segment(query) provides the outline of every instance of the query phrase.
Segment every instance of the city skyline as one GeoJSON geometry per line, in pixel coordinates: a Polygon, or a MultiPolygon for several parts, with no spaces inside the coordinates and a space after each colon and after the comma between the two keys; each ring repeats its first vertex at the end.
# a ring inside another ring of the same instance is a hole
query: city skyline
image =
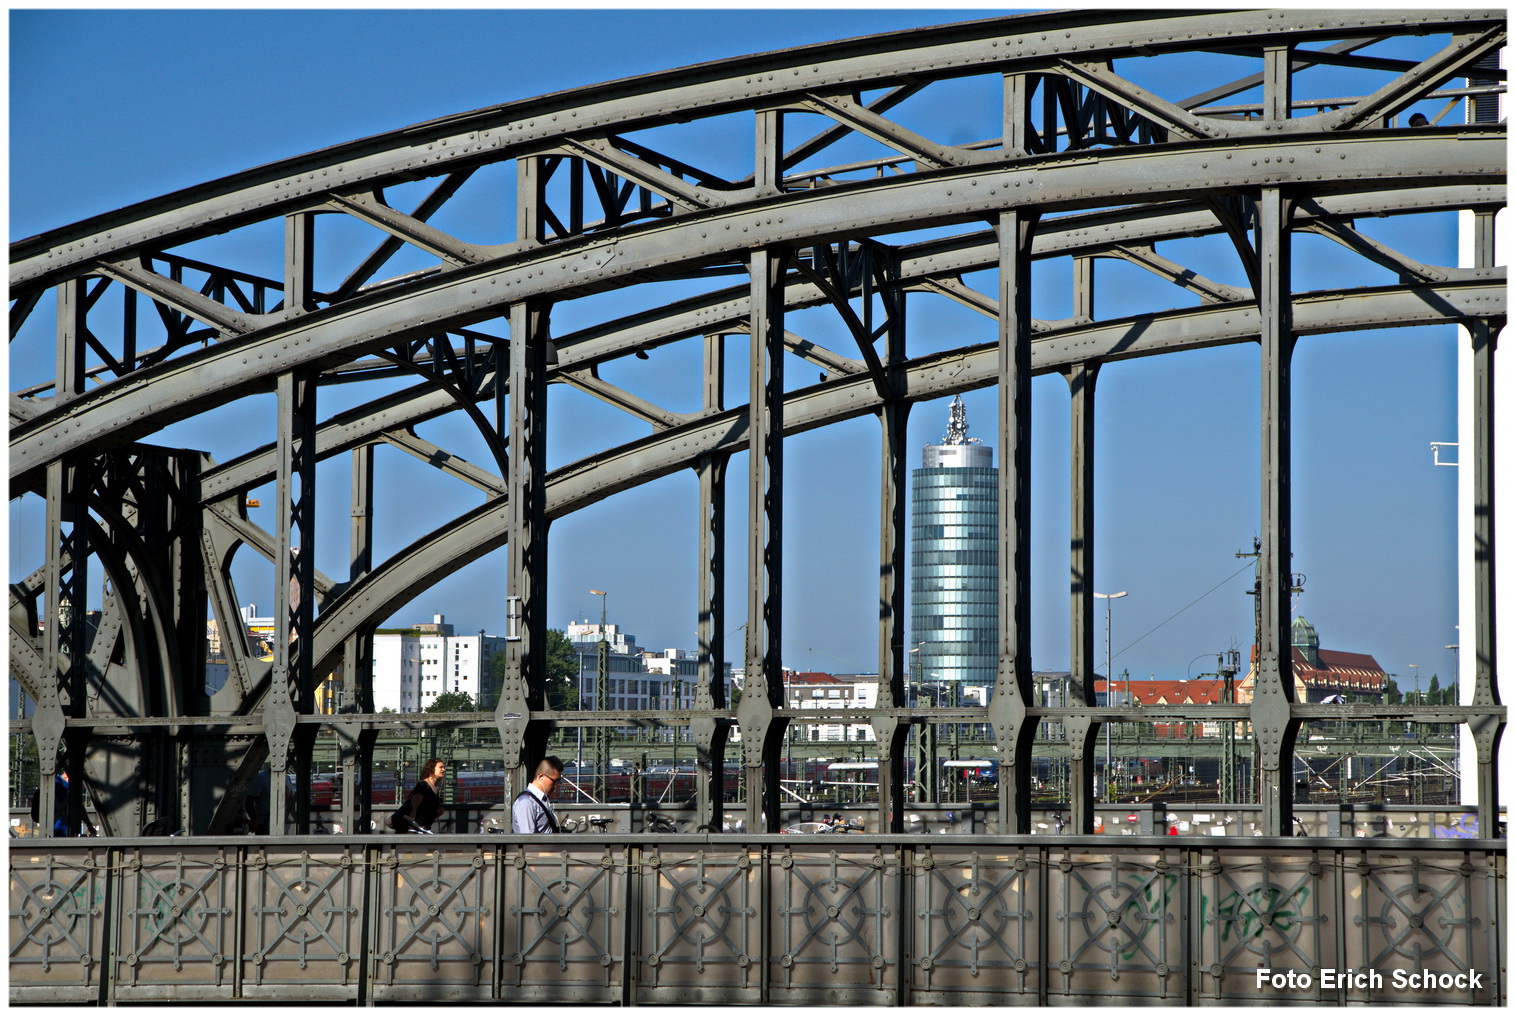
{"type": "MultiPolygon", "coordinates": [[[[985,10],[782,12],[366,12],[12,11],[12,240],[274,159],[467,109],[714,58],[884,30],[986,16],[985,10]],[[525,33],[546,42],[500,62],[499,42],[525,33]],[[252,98],[280,111],[279,117],[226,117],[252,98]],[[210,58],[232,36],[244,58],[230,63],[210,58]],[[162,78],[144,97],[111,82],[162,78]],[[581,60],[554,59],[554,50],[572,38],[581,60]],[[351,49],[317,45],[335,33],[355,41],[351,49]]],[[[1372,654],[1402,683],[1451,673],[1456,642],[1455,470],[1433,467],[1429,442],[1455,440],[1456,329],[1441,327],[1302,338],[1296,354],[1295,569],[1307,578],[1297,605],[1333,647],[1372,654]]],[[[1096,591],[1129,593],[1112,607],[1114,671],[1182,678],[1214,669],[1214,654],[1252,644],[1251,549],[1259,518],[1257,349],[1243,345],[1111,364],[1102,371],[1096,427],[1096,591]]],[[[784,663],[796,669],[860,673],[877,671],[878,428],[864,418],[787,440],[784,663]]],[[[611,616],[658,648],[695,646],[695,479],[682,473],[621,494],[556,522],[549,537],[549,626],[600,613],[590,588],[605,590],[611,616]]],[[[1033,668],[1068,669],[1068,390],[1054,374],[1033,379],[1033,668]]],[[[376,534],[381,554],[397,550],[477,495],[408,459],[390,465],[376,534]]],[[[385,624],[443,612],[463,630],[505,631],[503,552],[479,560],[397,611],[385,624]]],[[[550,395],[549,455],[554,466],[643,432],[614,410],[561,386],[550,395]]],[[[735,456],[729,500],[727,659],[739,662],[745,591],[745,455],[735,456]]],[[[985,341],[994,328],[973,310],[911,297],[910,340],[918,350],[985,341]]],[[[1431,265],[1456,263],[1456,222],[1449,216],[1361,224],[1365,231],[1431,265]]],[[[329,574],[346,574],[346,480],[323,476],[317,564],[329,574]]],[[[1297,238],[1296,275],[1327,280],[1363,271],[1321,237],[1297,238]]],[[[1149,308],[1152,277],[1127,264],[1100,265],[1118,287],[1105,313],[1149,308]]],[[[1034,315],[1052,320],[1068,316],[1070,283],[1062,266],[1037,265],[1034,315]]],[[[37,505],[12,503],[12,578],[36,568],[37,505]]],[[[914,406],[907,436],[912,452],[940,437],[947,399],[914,406]]],[[[242,555],[236,572],[240,602],[272,602],[271,568],[242,555]]],[[[613,293],[555,312],[555,327],[571,329],[608,312],[613,293]]],[[[166,429],[152,443],[203,448],[222,460],[220,435],[166,429]]],[[[968,107],[939,111],[953,141],[984,134],[968,107]]],[[[805,311],[786,326],[840,347],[834,324],[805,311]]],[[[963,394],[973,420],[998,419],[994,388],[963,394]]],[[[687,353],[658,351],[656,361],[670,378],[690,371],[687,353]]],[[[1246,284],[1232,256],[1217,254],[1217,281],[1246,284]]],[[[681,411],[688,389],[639,389],[681,411]]],[[[13,387],[53,364],[12,363],[13,387]]],[[[472,462],[489,462],[481,441],[463,438],[472,462]]],[[[730,374],[733,404],[743,402],[740,361],[730,374]]],[[[241,421],[234,407],[221,417],[229,435],[241,421]]],[[[792,360],[796,384],[815,373],[792,360]]],[[[1182,81],[1151,84],[1182,92],[1182,81]]]]}

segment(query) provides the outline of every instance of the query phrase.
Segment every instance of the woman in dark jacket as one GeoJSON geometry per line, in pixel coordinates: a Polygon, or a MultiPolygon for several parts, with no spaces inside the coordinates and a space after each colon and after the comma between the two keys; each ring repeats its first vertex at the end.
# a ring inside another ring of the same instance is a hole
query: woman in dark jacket
{"type": "Polygon", "coordinates": [[[434,758],[425,763],[421,770],[422,777],[411,791],[401,809],[395,816],[395,826],[400,832],[431,833],[431,827],[442,811],[442,804],[438,787],[443,775],[445,766],[442,760],[434,758]]]}

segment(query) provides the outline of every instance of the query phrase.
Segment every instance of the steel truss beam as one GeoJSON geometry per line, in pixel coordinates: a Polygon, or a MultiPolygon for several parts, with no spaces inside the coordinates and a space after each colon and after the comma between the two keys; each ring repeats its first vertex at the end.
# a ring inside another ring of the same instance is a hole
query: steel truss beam
{"type": "MultiPolygon", "coordinates": [[[[1468,724],[1479,746],[1481,831],[1495,829],[1497,750],[1505,719],[1494,668],[1493,347],[1506,313],[1505,272],[1494,263],[1493,219],[1504,200],[1505,128],[1469,122],[1402,130],[1396,118],[1414,102],[1498,95],[1504,79],[1482,65],[1505,44],[1503,11],[1076,12],[995,19],[743,58],[480,110],[275,163],[12,245],[12,350],[28,350],[56,287],[51,378],[12,392],[11,486],[48,502],[41,566],[12,590],[12,669],[40,701],[31,724],[46,773],[60,765],[116,795],[94,810],[123,829],[153,816],[220,833],[265,757],[305,795],[315,734],[339,736],[346,822],[361,822],[375,732],[414,724],[372,712],[372,630],[440,577],[504,546],[511,643],[497,709],[446,721],[494,728],[518,789],[558,723],[606,727],[639,720],[688,724],[701,753],[700,817],[720,829],[728,737],[740,728],[748,830],[774,830],[785,807],[774,762],[789,726],[843,720],[872,724],[881,767],[877,827],[900,832],[907,802],[902,766],[912,732],[927,722],[989,722],[1006,769],[995,819],[1003,832],[1029,831],[1031,759],[1039,723],[1059,723],[1075,768],[1074,833],[1093,830],[1092,753],[1099,724],[1159,713],[1095,706],[1092,638],[1095,380],[1106,362],[1247,341],[1260,344],[1262,478],[1259,682],[1254,702],[1205,713],[1253,723],[1265,775],[1264,826],[1274,836],[1293,831],[1289,766],[1296,729],[1316,717],[1401,718],[1468,724]],[[1298,336],[1451,321],[1468,324],[1475,346],[1479,660],[1472,704],[1434,710],[1293,703],[1289,658],[1290,351],[1298,336]],[[699,682],[692,709],[553,714],[545,698],[547,534],[553,519],[683,468],[699,478],[699,682]],[[922,707],[904,695],[904,423],[914,403],[992,385],[1000,392],[1001,664],[989,708],[922,707]],[[779,652],[785,437],[868,414],[880,421],[879,694],[873,710],[800,711],[784,702],[779,652]],[[1030,666],[1030,379],[1055,370],[1069,378],[1072,420],[1071,661],[1080,696],[1056,709],[1037,702],[1030,666]],[[373,560],[378,445],[423,459],[484,497],[385,561],[373,560]],[[135,444],[168,425],[270,391],[277,399],[272,441],[221,463],[135,444]],[[733,710],[723,685],[726,467],[747,452],[746,694],[733,710]],[[547,469],[548,383],[561,382],[619,409],[652,433],[547,469]],[[1358,217],[1471,209],[1482,229],[1475,269],[1435,265],[1376,240],[1358,217]],[[906,98],[971,74],[996,80],[1002,137],[950,144],[910,115],[906,98]],[[513,162],[518,189],[512,241],[468,243],[431,223],[484,166],[513,162]],[[698,410],[679,413],[601,373],[688,338],[704,343],[698,410]],[[752,174],[728,180],[656,138],[665,121],[750,116],[756,144],[752,174]],[[349,568],[328,578],[314,569],[316,466],[341,452],[353,453],[349,568]],[[1255,58],[1261,71],[1174,100],[1139,84],[1128,64],[1214,51],[1255,58]],[[1289,284],[1294,233],[1324,235],[1384,274],[1382,285],[1303,293],[1289,284]],[[913,356],[906,319],[908,299],[952,299],[995,321],[994,341],[913,356]],[[277,632],[266,664],[239,629],[230,562],[242,547],[275,565],[277,632]],[[282,279],[177,250],[200,234],[280,221],[286,238],[282,279]],[[551,310],[585,295],[693,282],[706,292],[553,336],[551,310]],[[1120,320],[1098,314],[1096,263],[1117,258],[1151,273],[1174,307],[1120,320]],[[342,215],[375,231],[330,293],[314,286],[318,215],[342,215]],[[1070,318],[1039,319],[1029,268],[1037,260],[1068,259],[1076,281],[1070,318]],[[206,598],[223,627],[232,677],[208,697],[194,669],[206,598]],[[1378,81],[1359,96],[1303,96],[1296,73],[1319,64],[1349,65],[1378,81]],[[1243,286],[1170,256],[1169,240],[1228,238],[1243,286]],[[461,413],[494,461],[475,465],[416,428],[461,413]],[[322,387],[385,381],[415,379],[320,422],[315,406],[322,387]],[[747,337],[747,404],[728,406],[721,388],[727,341],[747,337]],[[87,603],[94,560],[115,585],[93,635],[63,605],[87,603]],[[850,346],[829,350],[795,323],[794,310],[829,307],[850,346]],[[161,505],[141,495],[143,469],[162,453],[175,461],[173,491],[161,505]],[[269,481],[277,484],[274,533],[249,521],[243,499],[269,481]],[[315,682],[341,661],[340,720],[315,711],[315,682]],[[867,162],[817,165],[843,139],[865,140],[886,154],[867,162]],[[1415,59],[1386,60],[1367,51],[1384,36],[1425,37],[1415,59]],[[385,279],[386,265],[404,247],[435,259],[435,267],[385,279]],[[786,383],[786,352],[820,368],[817,384],[786,383]],[[797,144],[784,136],[796,113],[827,122],[797,144]],[[158,315],[153,338],[137,325],[141,299],[158,315]],[[131,751],[151,761],[139,776],[118,775],[131,751]],[[212,769],[226,792],[190,791],[212,769]],[[96,484],[86,474],[104,462],[126,464],[96,484]],[[936,238],[896,245],[896,235],[929,229],[936,238]],[[399,185],[428,179],[419,200],[399,185]],[[1256,89],[1259,100],[1215,106],[1256,89]],[[107,736],[132,743],[112,757],[107,736]]],[[[65,821],[83,818],[79,791],[65,821]]]]}
{"type": "Polygon", "coordinates": [[[552,247],[418,283],[400,299],[324,312],[255,332],[153,370],[151,378],[106,385],[18,426],[12,435],[11,476],[20,479],[49,457],[89,443],[130,440],[149,430],[263,387],[269,372],[319,367],[394,343],[499,317],[504,306],[526,299],[568,299],[681,264],[695,264],[718,255],[734,233],[752,244],[790,244],[963,221],[1003,208],[1069,209],[1096,204],[1098,195],[1121,193],[1126,201],[1161,201],[1199,194],[1259,187],[1280,174],[1274,162],[1292,163],[1291,176],[1313,180],[1311,193],[1405,185],[1414,180],[1499,186],[1504,178],[1504,138],[1474,139],[1450,153],[1445,142],[1429,136],[1406,138],[1384,134],[1269,140],[1226,151],[1180,145],[1176,150],[1123,151],[1068,163],[1055,159],[1025,170],[956,170],[914,179],[839,187],[821,194],[786,195],[759,209],[662,223],[568,250],[552,247]]]}

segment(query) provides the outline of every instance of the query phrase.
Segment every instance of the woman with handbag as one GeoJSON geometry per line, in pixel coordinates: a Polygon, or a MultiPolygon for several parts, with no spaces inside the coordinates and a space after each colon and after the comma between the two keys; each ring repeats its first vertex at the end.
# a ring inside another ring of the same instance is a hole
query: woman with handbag
{"type": "Polygon", "coordinates": [[[445,767],[442,760],[434,758],[427,761],[421,768],[421,777],[411,791],[404,802],[391,818],[391,825],[396,831],[426,834],[433,833],[431,827],[443,810],[439,788],[445,767]]]}

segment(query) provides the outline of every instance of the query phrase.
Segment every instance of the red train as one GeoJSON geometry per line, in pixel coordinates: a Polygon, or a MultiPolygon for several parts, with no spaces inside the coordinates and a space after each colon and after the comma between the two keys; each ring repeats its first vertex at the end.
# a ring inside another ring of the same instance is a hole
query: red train
{"type": "MultiPolygon", "coordinates": [[[[328,809],[341,806],[342,800],[342,783],[340,775],[330,773],[312,774],[310,786],[310,800],[312,809],[328,809]]],[[[375,807],[397,803],[397,780],[394,772],[376,771],[371,774],[372,786],[371,802],[375,807]]]]}

